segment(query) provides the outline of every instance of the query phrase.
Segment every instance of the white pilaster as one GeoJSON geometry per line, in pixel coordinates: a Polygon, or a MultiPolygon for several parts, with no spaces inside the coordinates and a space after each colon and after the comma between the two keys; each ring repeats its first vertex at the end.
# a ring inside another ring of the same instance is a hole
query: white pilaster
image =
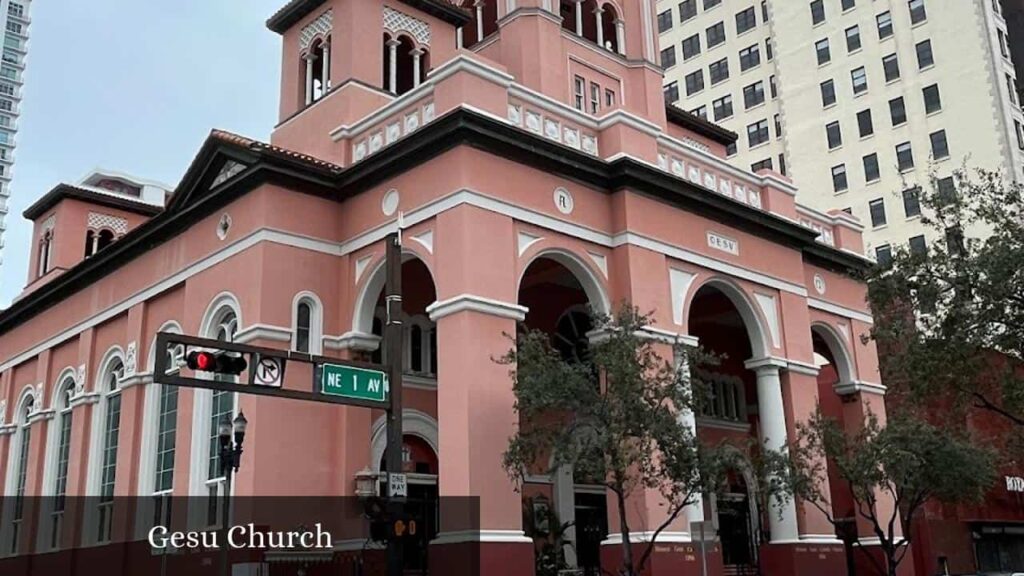
{"type": "Polygon", "coordinates": [[[463,31],[463,27],[459,26],[456,31],[456,48],[461,50],[464,46],[464,42],[463,37],[464,33],[463,31]]]}
{"type": "Polygon", "coordinates": [[[321,79],[322,77],[321,98],[327,93],[329,86],[331,51],[331,44],[326,40],[321,44],[322,50],[322,72],[321,79]]]}
{"type": "MultiPolygon", "coordinates": [[[[779,369],[778,365],[771,363],[754,362],[755,366],[747,366],[755,370],[757,378],[757,392],[761,442],[768,450],[783,450],[787,442],[787,429],[779,369]]],[[[774,498],[770,505],[772,509],[768,514],[772,542],[786,541],[791,542],[799,539],[795,506],[792,500],[782,502],[774,498]]]]}
{"type": "Polygon", "coordinates": [[[478,0],[475,4],[475,8],[477,32],[477,42],[482,41],[484,36],[483,17],[483,11],[484,3],[482,0],[478,0]]]}
{"type": "Polygon", "coordinates": [[[422,49],[416,48],[410,52],[413,58],[413,87],[419,87],[421,80],[421,61],[422,55],[425,53],[422,49]]]}
{"type": "Polygon", "coordinates": [[[397,39],[389,39],[386,43],[389,49],[389,69],[388,88],[392,93],[397,94],[397,49],[400,43],[397,39]]]}
{"type": "Polygon", "coordinates": [[[312,103],[313,99],[313,76],[314,64],[312,54],[308,54],[305,58],[306,62],[305,91],[305,104],[308,105],[312,103]]]}
{"type": "Polygon", "coordinates": [[[616,38],[617,50],[619,54],[625,55],[626,52],[625,47],[625,35],[624,22],[621,18],[615,20],[616,32],[616,38]]]}
{"type": "Polygon", "coordinates": [[[602,21],[603,8],[599,7],[594,9],[595,22],[596,20],[597,40],[597,44],[603,48],[604,46],[604,39],[602,21]]]}
{"type": "Polygon", "coordinates": [[[575,26],[577,35],[582,36],[583,34],[583,4],[584,0],[575,0],[575,26]]]}

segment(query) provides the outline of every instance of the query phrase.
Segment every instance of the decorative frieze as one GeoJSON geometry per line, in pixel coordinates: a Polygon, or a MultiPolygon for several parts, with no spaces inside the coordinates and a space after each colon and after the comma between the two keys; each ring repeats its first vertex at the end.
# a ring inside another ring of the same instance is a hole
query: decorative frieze
{"type": "Polygon", "coordinates": [[[300,33],[300,50],[306,50],[317,37],[325,37],[331,33],[333,25],[333,9],[329,9],[322,14],[303,28],[300,33]]]}
{"type": "Polygon", "coordinates": [[[383,28],[393,34],[404,32],[410,34],[416,41],[419,45],[429,46],[431,41],[431,32],[430,25],[426,22],[400,11],[384,6],[383,11],[383,28]]]}

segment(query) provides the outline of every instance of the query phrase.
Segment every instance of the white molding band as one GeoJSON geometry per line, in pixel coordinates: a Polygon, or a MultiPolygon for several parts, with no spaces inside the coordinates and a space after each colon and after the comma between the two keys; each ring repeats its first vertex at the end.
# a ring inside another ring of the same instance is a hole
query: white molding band
{"type": "Polygon", "coordinates": [[[792,372],[813,376],[818,376],[820,372],[820,368],[810,364],[793,360],[788,360],[786,369],[792,372]]]}
{"type": "MultiPolygon", "coordinates": [[[[768,287],[807,297],[807,290],[803,286],[746,269],[634,233],[622,233],[614,236],[502,201],[468,189],[459,189],[403,215],[407,228],[461,205],[468,205],[505,215],[528,224],[562,233],[606,248],[633,245],[660,253],[672,258],[768,287]]],[[[88,329],[99,325],[199,274],[262,242],[270,242],[336,256],[349,254],[381,240],[398,229],[397,219],[367,231],[341,244],[270,228],[260,228],[217,251],[209,254],[160,281],[141,290],[117,304],[95,314],[31,348],[0,363],[0,372],[24,362],[88,329]]],[[[807,298],[809,307],[870,324],[872,318],[864,313],[820,300],[807,298]]],[[[331,348],[331,337],[325,337],[324,347],[331,348]]]]}
{"type": "Polygon", "coordinates": [[[382,337],[372,334],[354,331],[350,331],[340,336],[335,336],[325,335],[323,338],[323,346],[326,349],[339,350],[346,350],[375,351],[380,345],[382,337]]]}
{"type": "Polygon", "coordinates": [[[519,530],[465,530],[461,531],[441,532],[434,540],[430,541],[430,545],[439,545],[472,542],[491,543],[511,543],[534,544],[533,539],[527,537],[523,531],[519,530]]]}
{"type": "Polygon", "coordinates": [[[290,328],[265,324],[253,324],[238,331],[233,340],[237,344],[246,344],[255,340],[266,340],[278,342],[286,342],[290,343],[292,340],[293,332],[290,328]]]}
{"type": "Polygon", "coordinates": [[[809,307],[815,309],[827,312],[839,316],[859,321],[869,325],[873,325],[873,318],[868,314],[836,304],[815,298],[808,297],[807,302],[809,307]]]}
{"type": "MultiPolygon", "coordinates": [[[[654,538],[655,531],[641,531],[639,532],[631,532],[629,537],[630,543],[650,543],[653,539],[655,543],[692,543],[692,538],[689,532],[677,531],[663,531],[654,538]]],[[[620,533],[611,533],[601,542],[601,546],[622,545],[624,536],[620,533]]]]}
{"type": "Polygon", "coordinates": [[[844,382],[836,384],[833,389],[838,395],[847,395],[857,393],[864,393],[881,395],[885,395],[888,388],[881,384],[858,380],[851,382],[844,382]]]}
{"type": "Polygon", "coordinates": [[[447,316],[464,311],[472,311],[510,319],[517,321],[524,320],[528,309],[523,306],[470,294],[462,294],[443,301],[437,301],[429,305],[426,310],[431,321],[435,322],[447,316]]]}

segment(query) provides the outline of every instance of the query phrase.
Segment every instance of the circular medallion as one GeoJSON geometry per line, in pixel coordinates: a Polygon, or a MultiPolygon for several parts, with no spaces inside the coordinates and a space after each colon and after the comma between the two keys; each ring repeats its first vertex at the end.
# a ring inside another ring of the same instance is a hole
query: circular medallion
{"type": "Polygon", "coordinates": [[[554,191],[554,195],[553,197],[556,208],[562,213],[568,215],[574,210],[574,201],[572,195],[567,189],[559,187],[554,191]]]}
{"type": "Polygon", "coordinates": [[[825,279],[819,274],[815,274],[813,281],[815,290],[821,295],[825,294],[826,288],[825,279]]]}
{"type": "Polygon", "coordinates": [[[398,209],[400,198],[399,193],[396,189],[392,189],[386,192],[382,200],[381,210],[387,216],[393,215],[398,209]]]}

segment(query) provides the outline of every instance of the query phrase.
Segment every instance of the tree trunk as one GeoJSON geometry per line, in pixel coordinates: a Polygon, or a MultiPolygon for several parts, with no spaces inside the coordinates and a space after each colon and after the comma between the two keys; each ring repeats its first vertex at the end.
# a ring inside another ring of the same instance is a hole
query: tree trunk
{"type": "Polygon", "coordinates": [[[617,502],[619,514],[620,530],[622,537],[622,549],[623,553],[622,568],[622,573],[627,576],[640,576],[635,573],[629,526],[627,520],[626,515],[625,496],[621,493],[616,491],[617,502]]]}

